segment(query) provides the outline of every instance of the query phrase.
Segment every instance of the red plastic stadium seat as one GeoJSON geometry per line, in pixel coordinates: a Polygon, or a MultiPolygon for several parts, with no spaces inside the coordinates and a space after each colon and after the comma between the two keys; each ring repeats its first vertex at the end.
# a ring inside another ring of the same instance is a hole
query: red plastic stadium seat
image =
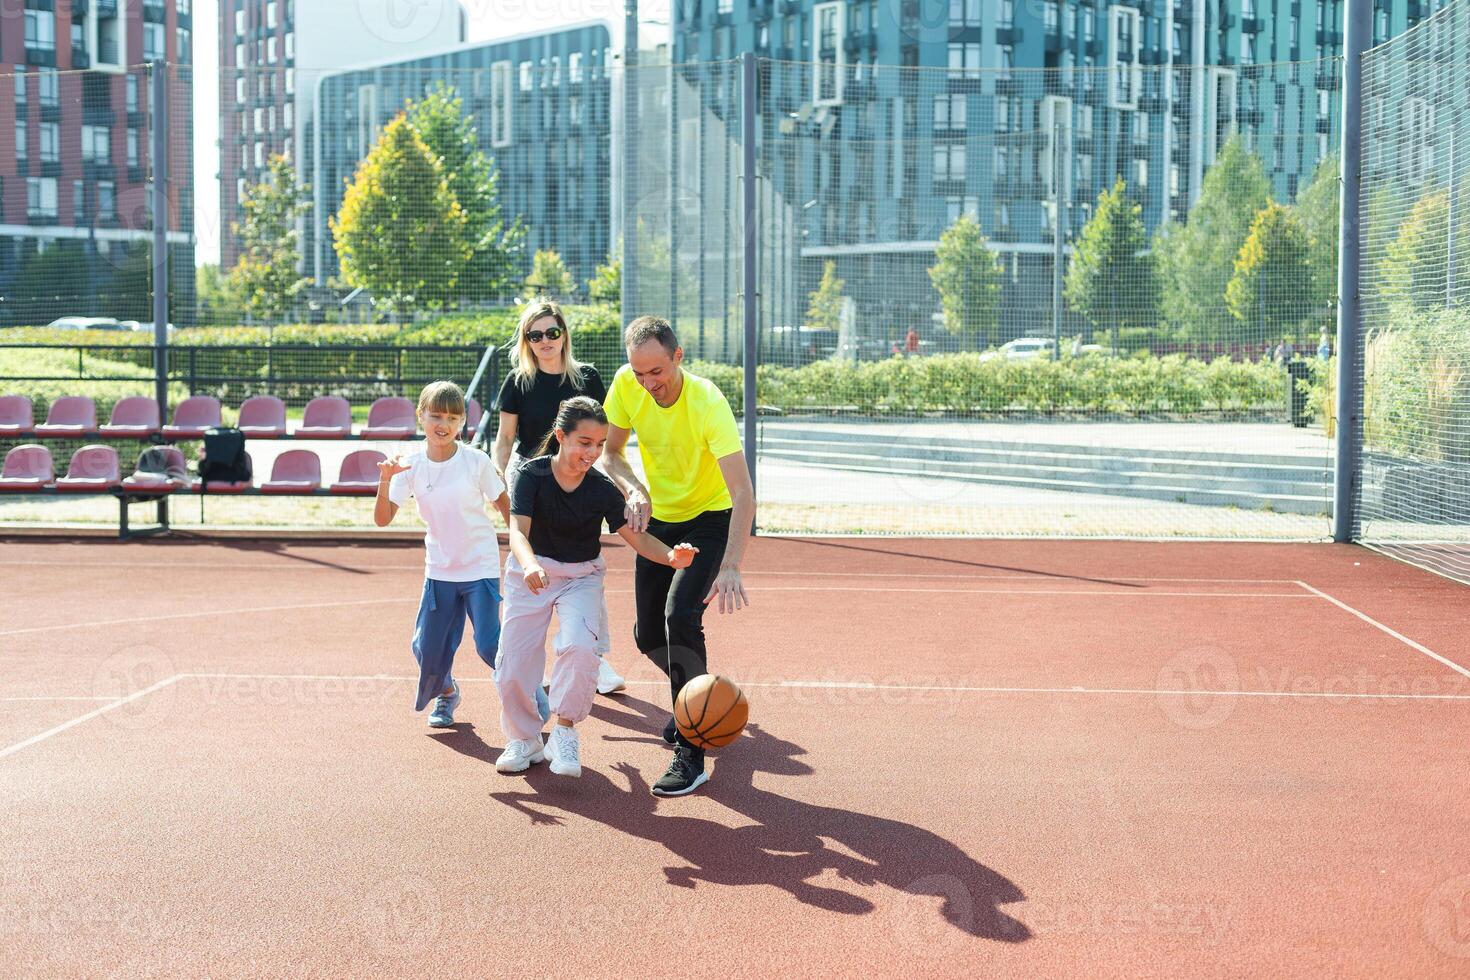
{"type": "MultiPolygon", "coordinates": [[[[216,480],[210,480],[202,489],[209,494],[221,494],[242,493],[251,489],[253,484],[247,481],[228,482],[216,480]]],[[[197,493],[201,488],[201,484],[196,480],[193,484],[193,488],[197,493]]],[[[249,459],[249,455],[247,451],[244,455],[249,459]]],[[[253,458],[251,461],[253,473],[253,458]]]]}
{"type": "Polygon", "coordinates": [[[306,493],[319,489],[321,482],[320,462],[314,450],[294,449],[281,453],[275,460],[270,481],[261,485],[261,492],[269,494],[295,494],[306,493]]]}
{"type": "Polygon", "coordinates": [[[54,468],[51,453],[47,447],[36,444],[24,444],[12,448],[6,455],[0,477],[0,492],[24,492],[38,490],[54,481],[54,468]]]}
{"type": "Polygon", "coordinates": [[[350,406],[346,399],[335,396],[321,396],[311,400],[305,408],[302,425],[294,431],[295,438],[312,439],[342,439],[351,435],[352,419],[350,406]]]}
{"type": "Polygon", "coordinates": [[[360,435],[365,439],[389,439],[393,440],[410,439],[417,433],[417,423],[414,403],[407,398],[397,397],[378,398],[370,408],[367,424],[360,435]]]}
{"type": "Polygon", "coordinates": [[[375,450],[359,450],[349,454],[342,462],[338,481],[329,488],[333,494],[346,495],[376,495],[379,478],[378,464],[387,458],[384,454],[375,450]]]}
{"type": "Polygon", "coordinates": [[[246,400],[240,407],[238,427],[247,439],[282,438],[287,433],[286,407],[280,399],[273,396],[256,396],[246,400]]]}
{"type": "Polygon", "coordinates": [[[171,439],[201,439],[207,430],[221,425],[221,408],[218,400],[210,396],[191,396],[175,407],[173,423],[163,427],[164,437],[171,439]]]}
{"type": "Polygon", "coordinates": [[[30,435],[34,427],[33,408],[30,398],[15,395],[0,396],[0,438],[30,435]]]}
{"type": "Polygon", "coordinates": [[[117,488],[121,483],[118,453],[114,447],[105,445],[88,445],[80,448],[72,455],[66,476],[56,480],[56,490],[66,492],[94,492],[117,488]]]}
{"type": "MultiPolygon", "coordinates": [[[[136,473],[123,480],[122,487],[132,493],[168,493],[190,489],[190,481],[166,478],[163,474],[147,473],[136,473]]],[[[159,447],[169,457],[170,469],[175,465],[187,472],[187,465],[183,452],[173,446],[159,447]]]]}
{"type": "Polygon", "coordinates": [[[106,438],[145,438],[160,432],[160,418],[157,401],[151,398],[142,396],[121,398],[114,406],[109,423],[101,427],[100,434],[106,438]]]}
{"type": "Polygon", "coordinates": [[[46,437],[66,437],[77,438],[97,431],[95,404],[89,396],[65,396],[58,399],[51,404],[46,423],[35,426],[34,435],[46,437]]]}
{"type": "Polygon", "coordinates": [[[466,401],[466,420],[464,428],[461,434],[461,439],[465,441],[471,441],[483,415],[482,407],[475,398],[469,397],[466,401]]]}

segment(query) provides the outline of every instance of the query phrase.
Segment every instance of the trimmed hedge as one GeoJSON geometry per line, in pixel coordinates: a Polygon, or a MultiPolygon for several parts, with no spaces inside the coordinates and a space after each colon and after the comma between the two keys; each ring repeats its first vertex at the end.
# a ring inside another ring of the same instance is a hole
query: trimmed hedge
{"type": "MultiPolygon", "coordinates": [[[[1104,357],[982,361],[979,354],[965,353],[862,363],[821,361],[799,368],[760,366],[757,373],[759,405],[787,413],[840,410],[868,415],[929,413],[959,415],[1018,412],[1041,414],[1066,413],[1123,415],[1284,412],[1287,391],[1281,366],[1221,359],[1207,363],[1182,357],[1113,359],[1104,357]]],[[[715,381],[737,412],[741,409],[742,370],[735,366],[694,361],[689,370],[715,381]]]]}

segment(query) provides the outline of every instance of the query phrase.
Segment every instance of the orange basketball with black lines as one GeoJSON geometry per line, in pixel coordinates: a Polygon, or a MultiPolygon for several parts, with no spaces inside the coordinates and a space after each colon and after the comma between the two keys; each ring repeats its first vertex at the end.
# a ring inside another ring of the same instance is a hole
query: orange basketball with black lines
{"type": "Polygon", "coordinates": [[[739,737],[748,719],[749,705],[742,691],[734,682],[724,676],[705,674],[694,678],[683,686],[675,702],[674,713],[675,722],[681,734],[694,746],[701,749],[715,749],[728,745],[739,737]]]}

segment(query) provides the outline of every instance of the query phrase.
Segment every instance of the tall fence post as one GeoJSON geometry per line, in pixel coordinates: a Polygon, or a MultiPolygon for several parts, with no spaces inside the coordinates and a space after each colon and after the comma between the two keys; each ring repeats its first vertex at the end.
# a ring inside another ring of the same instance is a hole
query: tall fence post
{"type": "Polygon", "coordinates": [[[757,410],[758,308],[757,284],[758,280],[758,203],[756,177],[756,124],[757,68],[754,54],[747,51],[742,54],[742,127],[744,243],[744,337],[743,375],[744,441],[752,486],[756,486],[757,410]]]}
{"type": "Polygon", "coordinates": [[[151,158],[153,177],[152,195],[153,253],[153,308],[155,359],[155,394],[161,419],[168,420],[168,359],[169,285],[167,236],[168,226],[168,199],[167,195],[169,135],[168,74],[166,63],[155,62],[150,65],[151,77],[150,113],[152,121],[152,139],[151,158]]]}
{"type": "Polygon", "coordinates": [[[1054,105],[1051,136],[1052,144],[1052,174],[1054,210],[1053,221],[1052,327],[1054,345],[1052,359],[1057,361],[1060,357],[1061,329],[1062,280],[1064,256],[1064,217],[1066,204],[1063,185],[1063,165],[1062,129],[1059,112],[1054,105]]]}
{"type": "Polygon", "coordinates": [[[1373,0],[1347,0],[1344,13],[1344,42],[1338,295],[1335,465],[1332,540],[1343,544],[1353,539],[1361,477],[1360,446],[1362,391],[1362,313],[1360,304],[1362,141],[1363,56],[1371,37],[1373,0]]]}

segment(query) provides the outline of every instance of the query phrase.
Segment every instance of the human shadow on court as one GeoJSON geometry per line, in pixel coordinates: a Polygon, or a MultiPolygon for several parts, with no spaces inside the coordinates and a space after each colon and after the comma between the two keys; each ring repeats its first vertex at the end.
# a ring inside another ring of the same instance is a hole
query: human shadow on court
{"type": "MultiPolygon", "coordinates": [[[[522,779],[531,791],[495,791],[490,795],[540,824],[562,824],[564,815],[575,815],[666,847],[682,863],[663,868],[668,884],[692,889],[700,882],[732,886],[775,885],[803,903],[842,914],[860,915],[876,911],[873,902],[854,891],[815,884],[812,880],[829,870],[856,886],[882,885],[912,895],[927,895],[942,899],[936,915],[972,937],[1016,943],[1030,938],[1030,928],[999,908],[1025,899],[1021,888],[935,833],[901,821],[792,799],[755,785],[755,774],[791,776],[811,774],[800,747],[751,724],[738,743],[722,751],[714,766],[709,794],[753,823],[739,828],[679,813],[677,801],[661,802],[650,794],[647,780],[631,763],[613,763],[618,780],[588,765],[579,780],[567,780],[535,767],[522,779]]],[[[604,709],[609,721],[643,732],[649,728],[647,717],[604,709]]]]}
{"type": "MultiPolygon", "coordinates": [[[[480,737],[473,723],[463,722],[446,729],[435,729],[429,733],[430,739],[478,761],[493,765],[501,750],[488,744],[480,737]]],[[[501,738],[497,730],[497,739],[501,738]]]]}
{"type": "Polygon", "coordinates": [[[885,556],[914,558],[928,562],[1034,575],[1044,579],[1057,579],[1140,589],[1145,587],[1135,581],[1121,581],[1109,578],[1101,578],[975,561],[869,546],[842,541],[828,541],[797,538],[792,543],[818,547],[869,553],[885,556]]]}

